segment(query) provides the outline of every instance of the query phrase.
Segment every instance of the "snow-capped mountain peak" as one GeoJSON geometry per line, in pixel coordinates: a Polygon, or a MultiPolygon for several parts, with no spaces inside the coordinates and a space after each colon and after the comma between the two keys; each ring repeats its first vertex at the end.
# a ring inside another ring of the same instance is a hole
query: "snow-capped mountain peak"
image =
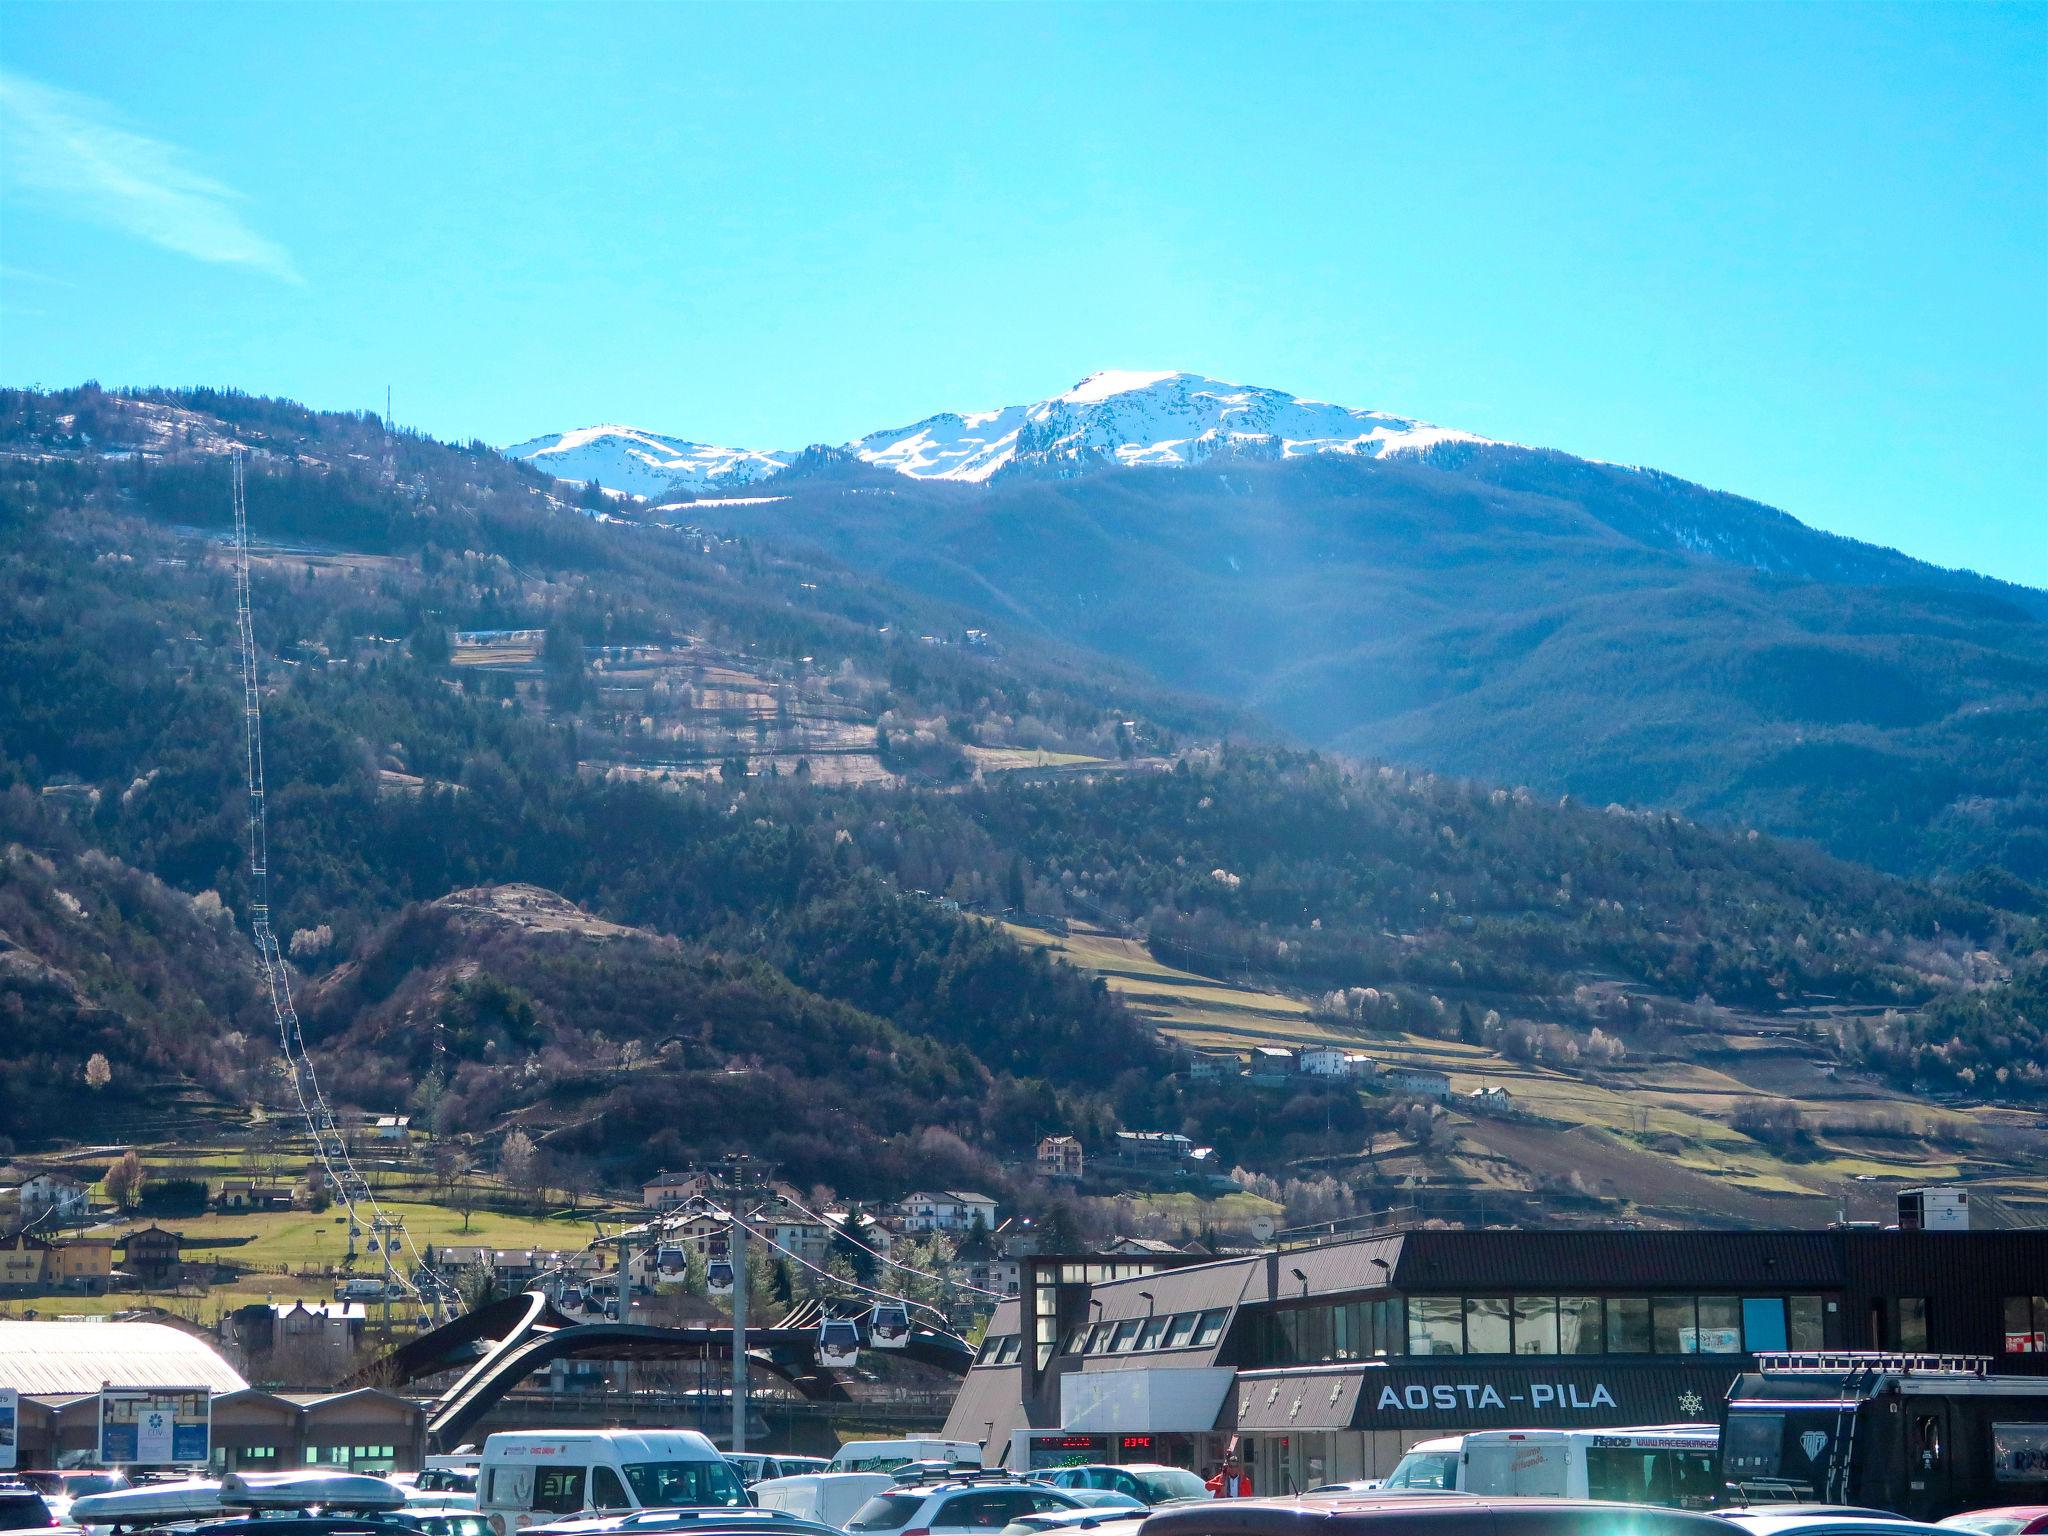
{"type": "Polygon", "coordinates": [[[782,471],[794,455],[719,447],[671,437],[624,425],[607,424],[538,437],[505,449],[506,456],[525,460],[559,478],[581,483],[595,480],[605,488],[645,497],[681,492],[695,494],[715,488],[749,484],[782,471]]]}
{"type": "MultiPolygon", "coordinates": [[[[1099,465],[1183,467],[1228,453],[1278,459],[1328,453],[1373,457],[1425,452],[1449,443],[1485,444],[1486,439],[1386,413],[1351,408],[1179,371],[1106,370],[1089,375],[1063,393],[1034,403],[973,412],[943,412],[907,426],[867,434],[847,445],[861,460],[916,478],[980,482],[1000,473],[1041,472],[1063,475],[1099,465]]],[[[590,480],[638,495],[688,493],[751,483],[786,469],[794,453],[719,448],[624,427],[606,425],[533,440],[506,451],[568,480],[590,480]]]]}

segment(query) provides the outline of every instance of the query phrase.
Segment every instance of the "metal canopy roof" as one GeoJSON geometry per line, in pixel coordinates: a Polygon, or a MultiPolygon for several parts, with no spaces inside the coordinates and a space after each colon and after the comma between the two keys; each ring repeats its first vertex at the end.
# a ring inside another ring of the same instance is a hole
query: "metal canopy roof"
{"type": "Polygon", "coordinates": [[[96,1393],[105,1385],[140,1387],[207,1387],[220,1392],[240,1391],[249,1385],[205,1340],[166,1324],[138,1322],[42,1321],[0,1320],[0,1387],[11,1387],[24,1394],[66,1395],[96,1393]]]}

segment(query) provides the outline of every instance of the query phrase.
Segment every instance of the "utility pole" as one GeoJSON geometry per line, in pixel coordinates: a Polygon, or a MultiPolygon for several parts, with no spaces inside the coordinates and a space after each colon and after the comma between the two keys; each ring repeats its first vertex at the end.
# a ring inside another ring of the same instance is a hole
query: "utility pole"
{"type": "Polygon", "coordinates": [[[747,1313],[748,1294],[747,1229],[744,1223],[749,1213],[756,1179],[761,1176],[754,1160],[740,1153],[728,1157],[725,1166],[726,1197],[732,1219],[729,1238],[729,1255],[733,1270],[731,1366],[731,1449],[736,1454],[746,1449],[748,1406],[747,1313]]]}

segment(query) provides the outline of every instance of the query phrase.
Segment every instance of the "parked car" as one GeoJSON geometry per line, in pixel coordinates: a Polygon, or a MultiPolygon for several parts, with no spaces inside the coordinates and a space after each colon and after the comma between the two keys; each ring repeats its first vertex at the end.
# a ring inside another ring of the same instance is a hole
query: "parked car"
{"type": "Polygon", "coordinates": [[[762,1453],[728,1453],[726,1457],[748,1486],[765,1480],[823,1471],[828,1464],[826,1458],[762,1453]]]}
{"type": "Polygon", "coordinates": [[[2025,1505],[1986,1509],[1955,1515],[1937,1522],[1940,1528],[1974,1533],[1978,1536],[2033,1536],[2037,1533],[2048,1533],[2048,1505],[2025,1505]]]}
{"type": "Polygon", "coordinates": [[[1720,1518],[1751,1536],[1929,1536],[1940,1531],[1941,1527],[1887,1514],[1817,1514],[1809,1512],[1776,1514],[1737,1512],[1720,1518]]]}
{"type": "Polygon", "coordinates": [[[11,1531],[16,1530],[47,1529],[61,1524],[40,1492],[27,1483],[16,1479],[0,1479],[0,1530],[11,1531]]]}
{"type": "Polygon", "coordinates": [[[494,1536],[488,1520],[473,1511],[414,1506],[409,1504],[405,1509],[391,1513],[387,1518],[425,1536],[494,1536]]]}
{"type": "Polygon", "coordinates": [[[1705,1514],[1654,1507],[1533,1497],[1498,1498],[1456,1494],[1379,1494],[1350,1497],[1221,1500],[1199,1505],[1174,1506],[1156,1511],[1143,1525],[1144,1536],[1731,1536],[1728,1523],[1705,1514]]]}
{"type": "Polygon", "coordinates": [[[627,1514],[569,1519],[527,1529],[527,1536],[844,1536],[838,1528],[792,1516],[781,1511],[740,1506],[736,1507],[683,1507],[637,1511],[627,1514]]]}
{"type": "Polygon", "coordinates": [[[1087,1507],[1070,1492],[996,1473],[894,1488],[871,1497],[851,1518],[844,1529],[853,1536],[897,1536],[910,1531],[941,1533],[995,1533],[1021,1516],[1087,1507]]]}
{"type": "Polygon", "coordinates": [[[1078,1493],[1095,1490],[1126,1494],[1142,1505],[1155,1506],[1183,1499],[1207,1499],[1212,1495],[1203,1480],[1190,1470],[1157,1463],[1133,1463],[1129,1464],[1096,1464],[1057,1468],[1031,1475],[1033,1480],[1078,1493]]]}
{"type": "Polygon", "coordinates": [[[1095,1536],[1134,1536],[1150,1512],[1149,1508],[1140,1506],[1132,1509],[1091,1509],[1051,1511],[1021,1516],[1005,1526],[999,1536],[1059,1536],[1066,1532],[1085,1532],[1095,1536]]]}

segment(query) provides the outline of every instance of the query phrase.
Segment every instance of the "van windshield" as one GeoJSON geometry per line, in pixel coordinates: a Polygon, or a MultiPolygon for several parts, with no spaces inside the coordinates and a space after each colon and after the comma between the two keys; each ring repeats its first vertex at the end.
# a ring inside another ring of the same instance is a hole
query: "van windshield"
{"type": "Polygon", "coordinates": [[[1402,1458],[1386,1481],[1384,1487],[1429,1490],[1455,1490],[1458,1452],[1412,1452],[1402,1458]]]}
{"type": "Polygon", "coordinates": [[[749,1501],[741,1483],[729,1465],[722,1459],[715,1461],[646,1462],[624,1464],[623,1472],[636,1500],[643,1507],[710,1506],[745,1506],[749,1501]]]}

